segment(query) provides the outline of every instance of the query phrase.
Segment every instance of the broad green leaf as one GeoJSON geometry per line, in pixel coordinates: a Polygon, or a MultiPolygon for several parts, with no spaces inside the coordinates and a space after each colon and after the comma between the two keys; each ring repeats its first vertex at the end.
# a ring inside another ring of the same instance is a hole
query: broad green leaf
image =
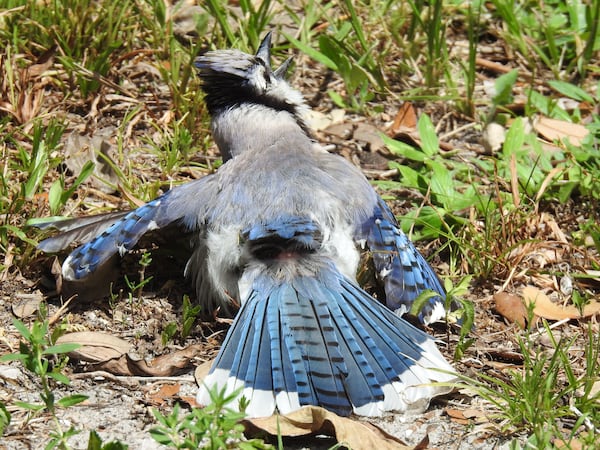
{"type": "Polygon", "coordinates": [[[435,196],[438,202],[441,202],[441,206],[448,210],[455,210],[452,203],[455,193],[454,182],[449,170],[441,163],[437,161],[428,161],[428,165],[431,169],[432,173],[430,183],[431,191],[435,196]]]}
{"type": "Polygon", "coordinates": [[[402,185],[406,187],[416,188],[420,190],[426,189],[425,182],[423,176],[418,172],[410,167],[398,164],[394,164],[400,173],[402,185]]]}
{"type": "Polygon", "coordinates": [[[432,156],[439,153],[439,142],[433,124],[430,119],[426,114],[422,114],[418,121],[417,126],[422,143],[422,149],[424,153],[428,156],[432,156]]]}
{"type": "Polygon", "coordinates": [[[57,372],[48,372],[48,376],[63,384],[68,385],[71,383],[68,377],[61,373],[57,372]]]}
{"type": "Polygon", "coordinates": [[[59,344],[51,346],[47,348],[43,351],[43,354],[59,354],[71,352],[81,347],[81,345],[76,343],[65,343],[63,344],[59,344]]]}
{"type": "Polygon", "coordinates": [[[80,394],[75,394],[73,395],[67,396],[62,398],[56,402],[57,405],[61,407],[69,407],[83,402],[87,400],[88,396],[80,394]]]}
{"type": "Polygon", "coordinates": [[[31,332],[23,322],[17,319],[13,319],[12,321],[14,326],[22,337],[27,341],[31,340],[31,332]]]}
{"type": "Polygon", "coordinates": [[[524,130],[524,126],[523,121],[521,117],[517,117],[514,122],[509,129],[506,135],[505,141],[503,145],[503,152],[505,156],[509,156],[513,153],[517,153],[523,148],[523,144],[525,139],[524,130]]]}
{"type": "Polygon", "coordinates": [[[31,411],[40,411],[44,409],[44,405],[40,404],[35,404],[26,402],[18,401],[14,401],[14,404],[19,407],[31,411]]]}
{"type": "Polygon", "coordinates": [[[9,353],[11,354],[7,354],[0,356],[0,362],[17,361],[21,361],[26,360],[28,356],[26,354],[18,353],[9,353]]]}
{"type": "Polygon", "coordinates": [[[551,80],[547,82],[551,87],[563,95],[570,98],[580,101],[586,101],[594,104],[594,98],[589,94],[581,88],[570,83],[558,80],[551,80]]]}
{"type": "Polygon", "coordinates": [[[59,210],[62,203],[61,202],[63,190],[62,180],[58,179],[51,185],[48,195],[48,200],[50,208],[51,214],[56,215],[59,210]]]}
{"type": "Polygon", "coordinates": [[[495,86],[495,94],[493,98],[493,103],[497,105],[505,105],[511,102],[513,98],[512,93],[512,89],[517,79],[518,75],[518,71],[516,69],[512,71],[501,76],[496,79],[495,86]]]}
{"type": "Polygon", "coordinates": [[[411,306],[409,313],[414,316],[418,316],[418,315],[423,309],[427,303],[430,299],[435,297],[439,297],[439,294],[432,290],[428,289],[421,292],[414,300],[411,306]]]}
{"type": "Polygon", "coordinates": [[[411,146],[405,143],[391,138],[383,134],[380,135],[380,136],[392,154],[399,156],[418,162],[422,162],[426,159],[426,155],[422,151],[418,150],[411,146]]]}
{"type": "Polygon", "coordinates": [[[4,403],[0,402],[0,438],[4,433],[5,429],[7,428],[11,421],[11,415],[4,404],[4,403]]]}

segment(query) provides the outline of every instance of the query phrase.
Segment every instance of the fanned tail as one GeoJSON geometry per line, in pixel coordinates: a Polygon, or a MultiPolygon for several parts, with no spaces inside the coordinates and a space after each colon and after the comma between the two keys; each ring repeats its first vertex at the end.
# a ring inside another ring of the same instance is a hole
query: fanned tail
{"type": "Polygon", "coordinates": [[[432,382],[454,380],[453,370],[438,350],[433,339],[394,314],[342,275],[333,267],[326,264],[315,276],[300,276],[282,281],[263,273],[254,280],[252,289],[229,332],[213,366],[198,394],[198,403],[205,404],[211,400],[206,389],[226,386],[229,393],[243,386],[242,394],[250,402],[247,412],[250,416],[269,416],[276,410],[284,414],[306,405],[318,405],[341,415],[353,413],[369,416],[381,415],[385,411],[424,411],[432,397],[450,391],[447,387],[433,386],[432,382]]]}

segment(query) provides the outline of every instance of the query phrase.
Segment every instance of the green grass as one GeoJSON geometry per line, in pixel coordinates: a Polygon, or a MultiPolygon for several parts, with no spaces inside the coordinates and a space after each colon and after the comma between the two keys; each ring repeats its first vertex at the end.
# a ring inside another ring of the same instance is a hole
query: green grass
{"type": "MultiPolygon", "coordinates": [[[[275,60],[302,53],[318,64],[300,72],[306,78],[314,72],[329,82],[320,87],[325,94],[319,102],[324,109],[337,106],[375,121],[389,120],[402,101],[411,102],[419,112],[418,129],[421,145],[385,138],[397,177],[373,182],[387,199],[394,199],[396,191],[413,193],[401,201],[407,212],[399,219],[414,239],[433,243],[437,258],[447,263],[446,282],[458,299],[465,293],[466,283],[494,289],[513,276],[516,268],[530,276],[560,276],[558,268],[521,267],[523,247],[548,240],[542,212],[579,206],[577,222],[565,230],[575,251],[587,256],[585,267],[572,267],[576,295],[569,301],[582,302],[597,294],[597,281],[586,272],[599,269],[600,236],[597,210],[600,200],[600,131],[599,102],[600,2],[500,0],[465,4],[454,1],[301,1],[297,8],[279,0],[261,2],[240,1],[238,8],[222,0],[210,0],[197,10],[156,0],[107,1],[53,0],[44,4],[22,0],[0,0],[0,74],[0,275],[5,278],[27,268],[35,256],[36,232],[24,226],[29,218],[104,210],[87,186],[93,168],[90,163],[78,174],[65,170],[65,138],[75,131],[91,135],[108,125],[115,126],[110,161],[117,176],[112,206],[123,207],[154,198],[165,186],[187,181],[219,164],[209,152],[208,118],[191,62],[201,50],[234,46],[246,51],[254,50],[267,30],[276,29],[275,60]],[[452,151],[440,150],[443,123],[471,124],[478,134],[492,121],[506,126],[506,139],[500,150],[492,154],[476,153],[460,141],[452,151]],[[579,146],[564,141],[549,152],[529,126],[530,120],[541,115],[586,126],[590,133],[579,146]],[[515,70],[502,75],[482,68],[476,57],[486,58],[515,70]],[[197,37],[182,34],[183,19],[188,19],[197,37]],[[483,93],[481,79],[494,83],[494,94],[483,93]],[[285,29],[270,25],[285,22],[285,29]]],[[[546,419],[574,418],[573,410],[567,407],[572,398],[581,414],[566,437],[578,439],[593,449],[595,435],[581,434],[583,417],[598,420],[598,402],[573,395],[597,380],[595,359],[585,359],[585,374],[574,378],[561,343],[549,354],[540,354],[526,335],[518,342],[525,363],[503,380],[501,396],[485,391],[507,424],[505,432],[524,432],[532,445],[549,445],[549,438],[565,432],[548,426],[546,419]],[[546,379],[565,380],[563,386],[546,386],[546,379]],[[538,385],[547,387],[539,398],[533,392],[538,385]],[[521,406],[510,400],[510,396],[527,399],[521,406]]],[[[196,312],[189,304],[181,328],[165,325],[163,340],[186,339],[196,312]]],[[[456,356],[468,355],[475,336],[462,333],[456,356]]],[[[597,337],[580,332],[587,354],[597,354],[597,337]]],[[[10,412],[0,404],[0,433],[10,421],[10,412]]],[[[26,341],[32,336],[19,329],[26,341]]],[[[317,93],[307,92],[310,101],[317,93]]]]}
{"type": "Polygon", "coordinates": [[[540,334],[549,337],[550,348],[540,345],[538,334],[527,331],[518,337],[519,350],[523,357],[522,369],[505,369],[495,377],[481,372],[475,379],[464,378],[467,387],[494,405],[489,415],[506,432],[525,431],[530,438],[522,447],[515,439],[510,448],[552,448],[556,444],[555,439],[559,438],[571,446],[579,445],[583,448],[595,448],[600,438],[598,425],[600,418],[598,406],[600,394],[592,390],[600,367],[600,340],[590,325],[584,334],[587,338],[585,347],[581,350],[576,342],[581,336],[557,339],[546,322],[540,334]],[[581,352],[586,363],[583,375],[575,361],[581,352]],[[567,422],[571,431],[566,433],[567,422]]]}

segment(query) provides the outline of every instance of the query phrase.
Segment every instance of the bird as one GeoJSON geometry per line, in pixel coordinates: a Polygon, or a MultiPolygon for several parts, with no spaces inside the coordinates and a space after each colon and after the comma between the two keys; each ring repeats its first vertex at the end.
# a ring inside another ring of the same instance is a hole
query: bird
{"type": "Polygon", "coordinates": [[[60,233],[43,240],[37,247],[45,252],[57,252],[76,240],[84,243],[70,253],[61,267],[64,281],[84,284],[116,259],[135,248],[142,236],[175,228],[188,237],[192,251],[184,270],[196,293],[197,301],[207,309],[226,308],[236,301],[240,306],[218,354],[197,395],[198,404],[207,405],[216,389],[245,399],[245,412],[250,418],[289,413],[307,405],[320,406],[339,415],[379,416],[388,411],[408,413],[424,411],[433,397],[449,392],[457,373],[438,348],[436,340],[401,317],[424,289],[435,292],[417,316],[425,324],[444,316],[444,290],[435,272],[400,228],[397,219],[358,167],[339,155],[327,151],[314,137],[305,119],[309,109],[302,94],[286,80],[291,57],[274,70],[271,66],[271,33],[266,34],[255,55],[235,49],[210,50],[194,59],[210,118],[212,135],[224,161],[215,173],[175,187],[135,210],[43,224],[42,228],[56,227],[60,233]],[[362,251],[370,254],[379,281],[385,290],[385,299],[376,299],[359,286],[356,277],[362,251]]]}

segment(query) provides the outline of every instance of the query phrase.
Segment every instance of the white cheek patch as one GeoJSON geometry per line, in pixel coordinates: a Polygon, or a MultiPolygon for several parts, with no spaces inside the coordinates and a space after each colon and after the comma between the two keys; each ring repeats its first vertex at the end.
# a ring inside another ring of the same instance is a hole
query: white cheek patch
{"type": "Polygon", "coordinates": [[[251,70],[248,74],[248,84],[256,90],[258,94],[262,94],[266,92],[268,86],[266,78],[266,69],[261,65],[257,65],[259,64],[253,66],[251,70]]]}

